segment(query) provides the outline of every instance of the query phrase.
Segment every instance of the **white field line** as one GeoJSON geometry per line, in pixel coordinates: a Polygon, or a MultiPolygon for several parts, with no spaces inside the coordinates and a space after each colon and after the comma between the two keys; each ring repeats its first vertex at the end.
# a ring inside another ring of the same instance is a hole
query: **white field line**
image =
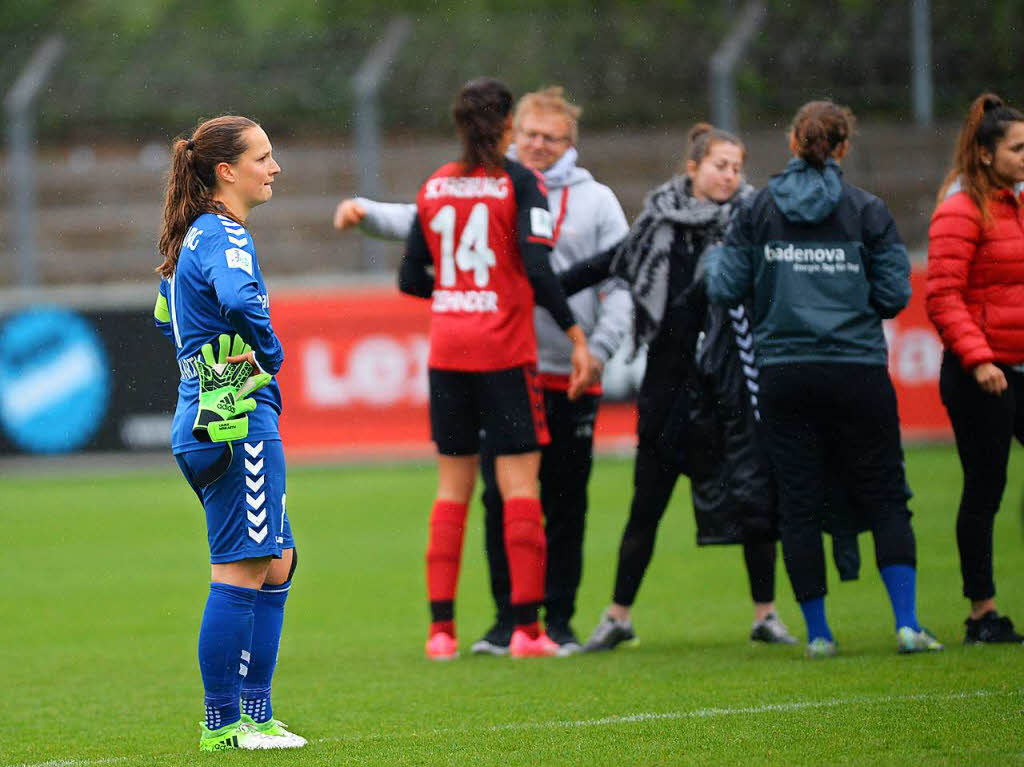
{"type": "MultiPolygon", "coordinates": [[[[800,701],[731,708],[704,708],[687,711],[618,715],[593,719],[508,723],[479,728],[477,732],[491,732],[598,727],[654,721],[708,718],[775,712],[785,712],[859,705],[878,705],[902,702],[960,700],[1024,694],[1024,690],[1005,692],[980,691],[945,694],[923,694],[895,696],[863,696],[812,701],[800,701]]],[[[362,736],[322,738],[318,742],[347,742],[396,738],[394,733],[362,736]]],[[[450,728],[408,733],[405,737],[418,737],[462,733],[467,732],[469,728],[450,728]]],[[[33,764],[18,767],[39,767],[33,764]]]]}
{"type": "MultiPolygon", "coordinates": [[[[501,724],[477,729],[477,732],[492,732],[613,726],[653,721],[713,718],[777,712],[781,713],[812,709],[823,709],[850,706],[869,706],[908,702],[949,701],[1023,695],[1024,690],[1001,692],[981,690],[963,693],[880,696],[861,696],[811,701],[799,701],[730,708],[704,708],[685,711],[653,713],[649,712],[580,720],[557,720],[501,724]]],[[[321,738],[313,742],[319,743],[391,740],[397,737],[417,738],[453,734],[469,734],[471,728],[439,728],[400,734],[394,733],[321,738]]],[[[6,764],[1,767],[89,767],[127,762],[137,757],[124,756],[98,759],[70,759],[31,763],[6,764]]],[[[143,761],[150,763],[182,758],[180,753],[142,757],[143,761]]]]}

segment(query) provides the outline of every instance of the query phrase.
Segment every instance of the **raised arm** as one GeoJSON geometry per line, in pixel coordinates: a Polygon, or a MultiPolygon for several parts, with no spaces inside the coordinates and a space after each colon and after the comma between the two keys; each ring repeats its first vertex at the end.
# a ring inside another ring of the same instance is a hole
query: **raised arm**
{"type": "Polygon", "coordinates": [[[335,229],[347,230],[358,226],[363,234],[381,239],[398,241],[405,240],[409,233],[416,214],[415,204],[397,203],[385,203],[358,197],[344,200],[337,206],[334,218],[335,229]]]}

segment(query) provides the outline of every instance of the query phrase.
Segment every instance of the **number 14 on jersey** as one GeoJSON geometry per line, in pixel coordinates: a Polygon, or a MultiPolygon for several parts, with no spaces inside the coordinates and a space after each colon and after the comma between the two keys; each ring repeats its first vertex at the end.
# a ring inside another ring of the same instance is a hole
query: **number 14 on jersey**
{"type": "Polygon", "coordinates": [[[441,239],[441,259],[440,286],[449,287],[456,285],[456,269],[466,272],[473,272],[474,282],[477,287],[488,286],[490,269],[496,265],[495,254],[488,244],[489,209],[485,203],[477,203],[472,208],[469,216],[460,236],[457,248],[455,247],[456,211],[454,206],[445,204],[429,222],[430,230],[439,234],[441,239]]]}

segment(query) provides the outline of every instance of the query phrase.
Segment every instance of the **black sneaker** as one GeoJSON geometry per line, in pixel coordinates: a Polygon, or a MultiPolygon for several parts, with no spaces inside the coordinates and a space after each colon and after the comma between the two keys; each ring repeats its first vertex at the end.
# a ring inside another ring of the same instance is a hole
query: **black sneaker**
{"type": "Polygon", "coordinates": [[[750,637],[751,641],[757,641],[767,643],[796,644],[798,640],[789,633],[787,628],[775,613],[770,613],[762,620],[753,622],[750,637]]]}
{"type": "Polygon", "coordinates": [[[566,657],[581,652],[582,645],[569,624],[557,622],[553,623],[547,622],[545,627],[548,637],[559,645],[559,649],[555,656],[560,657],[566,657]]]}
{"type": "Polygon", "coordinates": [[[471,653],[499,656],[509,655],[509,646],[514,626],[501,623],[496,623],[487,631],[483,637],[471,646],[471,653]]]}
{"type": "Polygon", "coordinates": [[[978,619],[965,619],[966,631],[965,644],[1009,643],[1024,644],[1024,636],[1015,632],[1012,621],[1006,616],[1000,616],[996,611],[991,610],[978,619]]]}
{"type": "Polygon", "coordinates": [[[584,653],[612,650],[621,643],[636,644],[636,635],[630,621],[618,621],[605,612],[583,648],[584,653]]]}

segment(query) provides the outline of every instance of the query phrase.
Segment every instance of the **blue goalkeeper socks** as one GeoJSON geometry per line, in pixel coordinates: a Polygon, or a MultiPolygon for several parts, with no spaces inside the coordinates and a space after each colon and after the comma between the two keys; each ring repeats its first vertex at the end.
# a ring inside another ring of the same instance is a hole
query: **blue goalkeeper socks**
{"type": "Polygon", "coordinates": [[[887,590],[891,603],[895,619],[896,628],[908,627],[916,631],[920,630],[916,613],[916,570],[913,566],[905,565],[890,565],[879,569],[880,573],[887,590]]]}
{"type": "Polygon", "coordinates": [[[206,726],[211,729],[217,729],[240,720],[239,697],[243,679],[248,671],[250,645],[253,633],[254,611],[259,591],[215,582],[210,584],[210,589],[200,628],[198,652],[200,670],[205,692],[206,726]]]}
{"type": "Polygon", "coordinates": [[[272,719],[271,690],[272,679],[276,665],[283,622],[285,604],[291,585],[289,581],[283,584],[275,585],[266,584],[259,592],[256,599],[249,668],[241,689],[241,702],[242,712],[253,718],[256,722],[264,722],[272,719]]]}
{"type": "Polygon", "coordinates": [[[807,643],[819,638],[833,641],[833,636],[827,623],[825,612],[825,603],[824,596],[799,603],[807,626],[807,643]]]}

